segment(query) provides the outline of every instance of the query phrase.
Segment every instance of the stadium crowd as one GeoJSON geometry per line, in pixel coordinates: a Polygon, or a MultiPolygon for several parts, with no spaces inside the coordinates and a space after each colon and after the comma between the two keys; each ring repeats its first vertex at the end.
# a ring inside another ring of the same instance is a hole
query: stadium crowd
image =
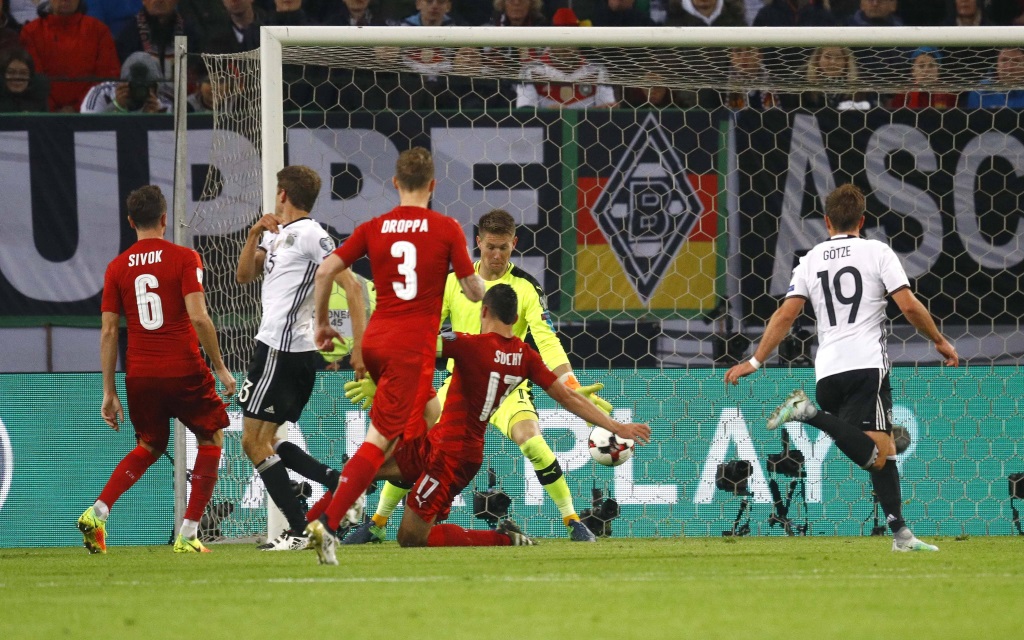
{"type": "MultiPolygon", "coordinates": [[[[0,112],[158,112],[170,109],[174,36],[188,35],[190,53],[234,53],[258,48],[260,25],[308,25],[679,26],[775,26],[1024,25],[1024,0],[601,0],[0,0],[0,112]]],[[[289,92],[290,106],[301,107],[312,102],[337,108],[473,108],[497,106],[572,108],[604,106],[768,108],[772,107],[862,109],[878,106],[897,108],[1024,108],[1024,90],[986,90],[987,84],[1024,86],[1024,48],[1011,48],[986,52],[934,48],[863,50],[829,47],[810,52],[750,48],[728,51],[674,52],[686,64],[696,64],[727,80],[752,82],[789,73],[802,81],[823,83],[866,76],[917,85],[921,90],[887,95],[854,95],[825,92],[775,96],[757,91],[741,94],[723,90],[679,91],[657,86],[659,70],[642,68],[645,89],[607,87],[603,66],[570,51],[485,51],[483,56],[520,65],[524,82],[514,85],[448,76],[461,61],[443,50],[429,49],[401,53],[401,73],[388,74],[315,68],[289,92]],[[928,89],[952,72],[960,80],[968,69],[979,89],[959,96],[928,89]],[[315,87],[330,86],[328,96],[315,87]]],[[[201,111],[213,108],[212,83],[197,66],[190,70],[189,110],[201,111]]],[[[298,81],[303,72],[286,73],[286,80],[298,81]]]]}

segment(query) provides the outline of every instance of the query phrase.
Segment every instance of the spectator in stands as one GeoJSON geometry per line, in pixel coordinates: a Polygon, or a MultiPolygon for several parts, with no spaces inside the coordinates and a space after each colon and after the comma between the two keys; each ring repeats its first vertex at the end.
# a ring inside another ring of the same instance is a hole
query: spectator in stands
{"type": "Polygon", "coordinates": [[[51,84],[49,103],[50,111],[77,112],[85,95],[98,80],[118,77],[120,66],[111,32],[102,22],[85,14],[80,0],[50,0],[50,12],[25,24],[20,33],[21,44],[35,62],[36,71],[49,77],[51,84]]]}
{"type": "Polygon", "coordinates": [[[857,61],[851,50],[845,47],[819,47],[811,55],[806,72],[807,84],[817,87],[830,87],[826,90],[808,91],[801,95],[801,107],[810,110],[817,110],[823,108],[830,108],[838,111],[853,110],[868,110],[877,104],[877,97],[867,93],[850,93],[849,85],[857,81],[859,76],[857,61]]]}
{"type": "Polygon", "coordinates": [[[46,112],[48,108],[49,82],[47,78],[34,72],[34,62],[29,54],[20,48],[0,53],[0,113],[23,112],[46,112]]]}
{"type": "Polygon", "coordinates": [[[332,12],[323,22],[327,25],[350,26],[382,26],[386,24],[382,16],[378,15],[376,8],[372,6],[371,0],[344,0],[339,10],[332,12]]]}
{"type": "Polygon", "coordinates": [[[991,12],[991,17],[994,24],[1008,26],[1024,26],[1024,0],[991,0],[990,8],[991,12]]]}
{"type": "Polygon", "coordinates": [[[988,18],[983,8],[980,4],[978,0],[947,0],[946,5],[946,24],[950,26],[988,26],[993,24],[988,18]]]}
{"type": "MultiPolygon", "coordinates": [[[[836,26],[839,22],[830,9],[829,0],[771,0],[760,11],[754,21],[754,26],[788,26],[817,27],[836,26]]],[[[761,51],[762,63],[770,78],[783,83],[800,82],[803,78],[810,53],[809,49],[801,47],[785,47],[783,48],[766,48],[761,51]]],[[[775,99],[785,108],[795,107],[799,99],[793,94],[778,94],[775,99]]]]}
{"type": "Polygon", "coordinates": [[[660,73],[651,71],[644,74],[644,85],[635,87],[626,87],[623,91],[623,105],[631,108],[650,109],[661,109],[679,107],[674,98],[674,93],[667,85],[666,78],[660,73]]]}
{"type": "Polygon", "coordinates": [[[7,0],[0,0],[0,55],[6,52],[21,48],[19,40],[19,34],[21,26],[14,18],[10,11],[10,7],[7,0]]]}
{"type": "Polygon", "coordinates": [[[95,86],[88,93],[81,107],[81,113],[162,113],[171,111],[172,105],[165,96],[170,92],[159,90],[159,84],[164,81],[159,62],[152,56],[145,52],[139,51],[128,56],[121,69],[120,81],[105,82],[95,86]]]}
{"type": "Polygon", "coordinates": [[[208,73],[204,72],[198,75],[197,86],[195,90],[187,96],[187,109],[188,113],[207,112],[214,110],[214,88],[212,82],[208,73]]]}
{"type": "MultiPolygon", "coordinates": [[[[855,52],[859,71],[867,82],[899,82],[908,76],[908,50],[888,47],[858,48],[855,52]]],[[[860,9],[848,19],[848,26],[872,27],[904,26],[897,13],[898,0],[860,0],[860,9]]]]}
{"type": "Polygon", "coordinates": [[[913,83],[919,89],[894,96],[891,104],[891,108],[905,108],[917,110],[931,107],[940,110],[944,110],[955,107],[957,103],[957,96],[953,94],[933,91],[929,89],[940,82],[940,62],[943,57],[942,52],[933,47],[921,47],[911,52],[911,72],[913,83]]]}
{"type": "Polygon", "coordinates": [[[253,0],[221,0],[228,17],[228,23],[210,34],[210,38],[206,46],[206,50],[211,53],[234,53],[252,50],[259,47],[259,26],[266,23],[267,17],[266,11],[261,6],[255,6],[253,0]]]}
{"type": "Polygon", "coordinates": [[[545,26],[549,24],[544,13],[542,0],[493,0],[494,12],[491,18],[491,24],[495,26],[545,26]]]}
{"type": "MultiPolygon", "coordinates": [[[[688,48],[675,51],[675,60],[669,62],[675,74],[680,74],[686,77],[699,77],[707,83],[707,87],[696,91],[677,91],[674,98],[683,105],[689,107],[694,106],[709,110],[722,107],[725,99],[722,92],[711,87],[720,85],[728,76],[730,65],[728,52],[721,48],[697,49],[688,48]]],[[[718,26],[746,26],[744,0],[672,0],[669,6],[667,25],[691,27],[718,26]]]]}
{"type": "MultiPolygon", "coordinates": [[[[521,71],[523,82],[516,87],[517,96],[516,107],[524,108],[556,108],[575,109],[599,107],[614,107],[617,102],[613,88],[603,83],[607,75],[607,70],[602,64],[589,62],[578,49],[550,47],[533,63],[525,66],[521,71]]],[[[564,8],[557,10],[552,18],[552,26],[579,26],[579,21],[572,9],[564,8]]]]}
{"type": "Polygon", "coordinates": [[[745,11],[743,0],[671,0],[666,25],[671,26],[746,26],[745,11]]]}
{"type": "Polygon", "coordinates": [[[1014,47],[1000,49],[996,62],[996,70],[995,77],[985,80],[982,84],[991,85],[1000,85],[1009,89],[1004,91],[994,90],[982,90],[969,92],[966,96],[965,107],[969,109],[996,109],[1003,108],[1024,109],[1024,89],[1008,87],[1024,87],[1024,48],[1014,47]]]}
{"type": "Polygon", "coordinates": [[[182,17],[187,29],[199,39],[197,40],[190,39],[188,45],[190,53],[206,51],[212,37],[230,26],[230,19],[226,8],[220,0],[177,0],[177,12],[182,17]]]}
{"type": "Polygon", "coordinates": [[[408,16],[398,23],[403,26],[448,26],[461,24],[460,20],[451,14],[451,0],[416,0],[416,6],[417,12],[408,16]]]}
{"type": "Polygon", "coordinates": [[[97,18],[107,25],[113,36],[119,34],[135,17],[142,9],[142,0],[87,0],[86,15],[97,18]]]}
{"type": "MultiPolygon", "coordinates": [[[[154,57],[163,73],[163,78],[174,78],[174,57],[173,46],[175,36],[186,35],[190,42],[200,43],[197,31],[185,22],[184,18],[177,10],[178,0],[143,0],[143,8],[116,37],[117,51],[121,61],[126,61],[131,54],[137,52],[144,52],[154,57]]],[[[163,86],[160,91],[166,91],[163,86]]]]}
{"type": "Polygon", "coordinates": [[[653,26],[649,11],[643,11],[637,7],[636,0],[601,0],[597,4],[592,22],[596,26],[624,26],[628,27],[639,26],[653,26]]]}
{"type": "Polygon", "coordinates": [[[813,27],[828,26],[836,26],[837,20],[830,9],[829,0],[769,0],[758,13],[753,23],[754,26],[809,26],[813,27]]]}
{"type": "MultiPolygon", "coordinates": [[[[483,25],[488,23],[493,11],[492,0],[453,0],[448,12],[456,24],[483,25]]],[[[389,24],[400,24],[407,17],[415,14],[421,10],[418,0],[384,0],[381,7],[381,13],[389,24]]]]}
{"type": "Polygon", "coordinates": [[[732,88],[724,94],[726,105],[732,109],[748,109],[761,110],[775,106],[773,94],[757,88],[767,86],[768,82],[768,75],[764,67],[761,51],[755,47],[734,47],[729,50],[729,55],[731,67],[728,80],[732,88]]]}

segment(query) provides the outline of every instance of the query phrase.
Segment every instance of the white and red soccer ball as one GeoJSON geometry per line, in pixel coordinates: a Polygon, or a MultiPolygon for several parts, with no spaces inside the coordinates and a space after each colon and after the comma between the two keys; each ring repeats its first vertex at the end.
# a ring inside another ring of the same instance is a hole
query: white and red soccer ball
{"type": "Polygon", "coordinates": [[[634,450],[634,440],[622,438],[603,428],[595,426],[589,435],[589,451],[595,461],[603,465],[613,467],[621,465],[632,457],[634,450]]]}

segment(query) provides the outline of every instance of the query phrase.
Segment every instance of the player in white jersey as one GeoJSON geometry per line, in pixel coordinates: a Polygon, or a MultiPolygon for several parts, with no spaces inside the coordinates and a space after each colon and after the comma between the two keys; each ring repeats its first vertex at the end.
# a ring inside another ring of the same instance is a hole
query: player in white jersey
{"type": "Polygon", "coordinates": [[[755,372],[779,345],[809,300],[816,314],[819,346],[815,359],[816,398],[821,408],[816,407],[802,390],[796,390],[772,413],[767,426],[769,431],[792,420],[808,423],[829,435],[844,454],[870,473],[873,487],[894,536],[893,551],[938,551],[937,547],[918,540],[902,518],[902,501],[891,420],[892,399],[889,378],[889,363],[885,349],[887,297],[891,297],[911,324],[932,340],[945,365],[956,366],[959,360],[956,350],[938,329],[930,313],[910,290],[908,278],[892,248],[880,242],[859,237],[864,221],[865,197],[856,186],[850,184],[839,187],[826,198],[825,217],[829,240],[818,244],[799,260],[785,300],[771,318],[752,358],[729,369],[724,380],[735,385],[740,378],[755,372]]]}
{"type": "Polygon", "coordinates": [[[333,491],[337,486],[338,472],[317,461],[296,445],[276,438],[278,427],[286,421],[297,421],[312,392],[317,371],[323,362],[313,340],[313,286],[315,273],[323,258],[334,250],[334,242],[320,224],[308,216],[320,191],[321,179],[311,168],[295,165],[278,172],[275,214],[264,214],[250,229],[237,266],[236,278],[239,283],[248,283],[263,275],[262,296],[263,314],[247,376],[238,393],[238,401],[244,416],[242,446],[264,483],[270,496],[288,520],[289,528],[276,539],[260,547],[265,550],[293,550],[306,548],[305,515],[291,487],[287,469],[291,469],[333,491]]]}

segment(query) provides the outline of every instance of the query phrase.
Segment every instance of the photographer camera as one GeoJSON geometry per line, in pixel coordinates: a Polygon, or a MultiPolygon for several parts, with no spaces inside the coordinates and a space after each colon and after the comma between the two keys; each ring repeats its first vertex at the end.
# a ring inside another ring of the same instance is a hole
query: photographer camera
{"type": "Polygon", "coordinates": [[[121,70],[121,80],[101,83],[90,89],[81,106],[81,113],[164,113],[171,111],[172,105],[158,90],[159,82],[165,82],[158,61],[146,52],[135,52],[126,59],[121,70]]]}

